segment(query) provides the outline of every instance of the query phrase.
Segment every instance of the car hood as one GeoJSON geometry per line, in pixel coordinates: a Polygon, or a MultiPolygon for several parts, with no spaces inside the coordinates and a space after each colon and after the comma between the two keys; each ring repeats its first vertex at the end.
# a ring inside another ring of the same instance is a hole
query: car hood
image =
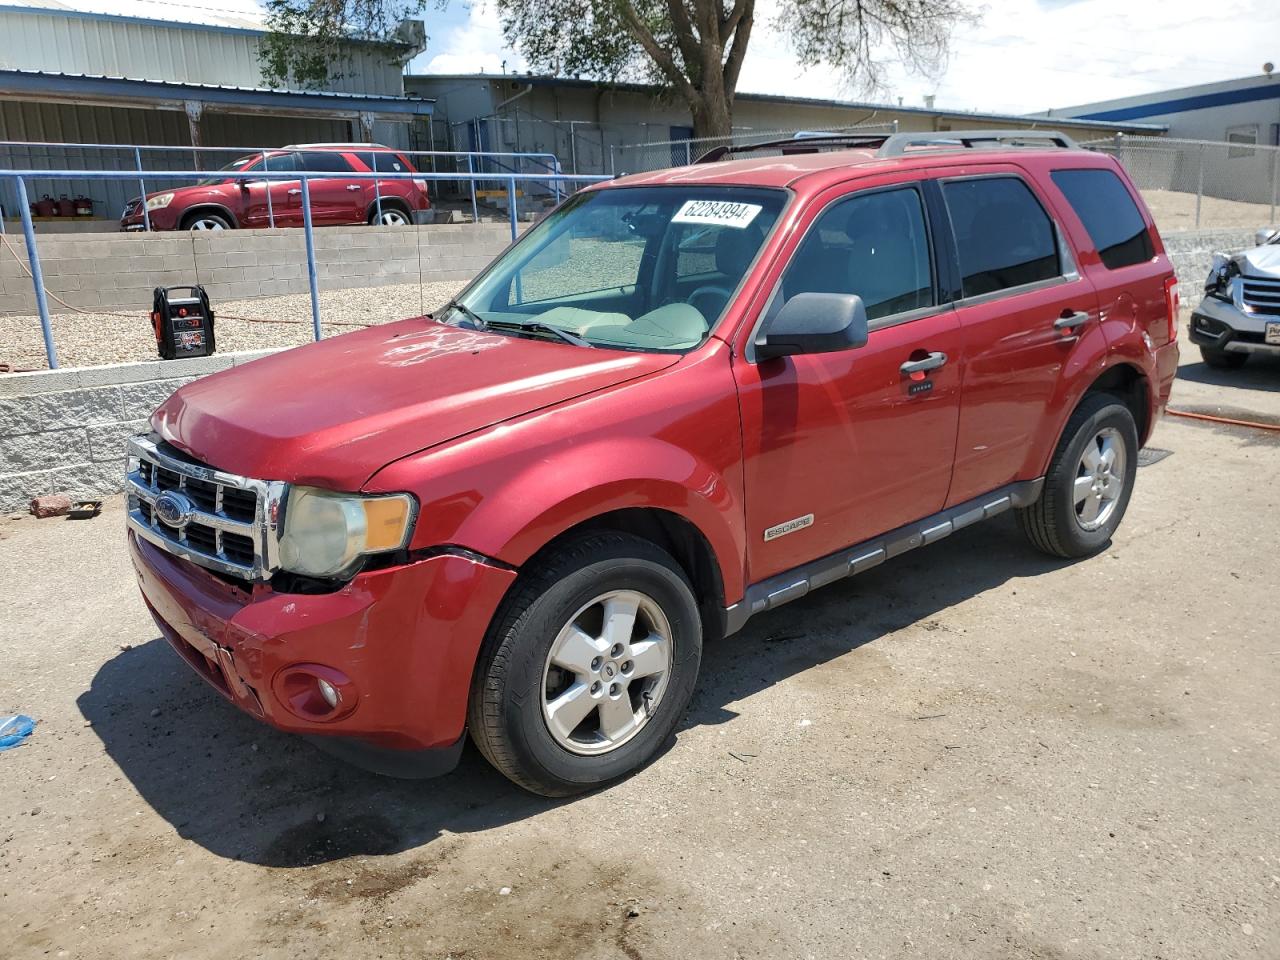
{"type": "Polygon", "coordinates": [[[375,327],[276,354],[211,375],[182,387],[152,415],[152,427],[163,439],[205,463],[240,475],[348,490],[358,490],[377,470],[397,459],[511,418],[663,369],[677,361],[679,356],[588,348],[453,327],[418,318],[375,327]]]}
{"type": "Polygon", "coordinates": [[[1247,250],[1237,255],[1233,258],[1238,263],[1241,273],[1246,276],[1280,278],[1280,244],[1270,244],[1247,250]]]}

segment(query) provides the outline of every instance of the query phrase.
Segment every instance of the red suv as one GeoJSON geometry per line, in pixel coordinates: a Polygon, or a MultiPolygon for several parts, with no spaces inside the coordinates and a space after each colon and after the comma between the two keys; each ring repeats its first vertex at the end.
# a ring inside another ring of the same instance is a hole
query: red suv
{"type": "Polygon", "coordinates": [[[276,354],[187,384],[153,414],[150,433],[130,441],[128,535],[142,593],[164,636],[197,672],[240,709],[380,772],[439,773],[455,764],[467,729],[485,756],[515,783],[548,796],[580,792],[636,770],[672,735],[693,695],[704,641],[735,633],[750,617],[1010,509],[1035,548],[1060,557],[1084,557],[1105,547],[1127,509],[1140,450],[1167,401],[1176,366],[1176,281],[1155,226],[1133,186],[1113,158],[1077,149],[1061,135],[1022,132],[854,138],[852,150],[740,159],[632,176],[581,191],[540,221],[441,311],[276,354]]]}
{"type": "MultiPolygon", "coordinates": [[[[393,174],[417,173],[411,163],[399,152],[374,144],[309,144],[282,148],[240,158],[223,169],[238,172],[262,171],[279,173],[303,171],[326,175],[310,178],[313,225],[381,224],[394,226],[428,221],[430,206],[425,179],[376,180],[352,178],[344,174],[375,172],[393,174]]],[[[303,225],[301,179],[233,179],[216,177],[191,185],[157,192],[128,201],[121,217],[121,230],[145,230],[144,201],[152,230],[217,230],[271,226],[294,227],[303,225]]]]}

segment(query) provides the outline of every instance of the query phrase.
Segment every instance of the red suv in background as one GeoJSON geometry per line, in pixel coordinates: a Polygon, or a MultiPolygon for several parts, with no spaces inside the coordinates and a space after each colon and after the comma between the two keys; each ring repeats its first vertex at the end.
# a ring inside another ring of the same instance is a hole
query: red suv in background
{"type": "MultiPolygon", "coordinates": [[[[430,208],[426,180],[414,179],[377,180],[352,178],[343,174],[376,172],[394,174],[417,173],[404,154],[377,144],[306,144],[265,151],[266,171],[277,173],[301,171],[326,175],[310,178],[313,225],[383,224],[388,226],[427,222],[430,208]]],[[[195,184],[147,194],[145,200],[152,230],[215,230],[262,227],[294,227],[303,225],[301,180],[284,178],[268,180],[213,178],[195,184]]],[[[142,197],[129,200],[120,220],[122,230],[130,231],[146,229],[142,197]]],[[[249,172],[263,169],[264,155],[258,153],[238,159],[224,168],[228,171],[249,172]]]]}
{"type": "Polygon", "coordinates": [[[1042,130],[830,138],[857,149],[823,154],[812,140],[770,156],[633,175],[583,190],[546,215],[439,312],[274,354],[183,386],[151,416],[151,431],[129,442],[129,545],[145,601],[167,641],[224,697],[252,715],[383,772],[440,772],[455,764],[467,730],[494,766],[527,789],[554,796],[583,791],[624,775],[651,759],[677,728],[694,693],[704,641],[735,633],[749,618],[1008,510],[1036,549],[1058,557],[1084,557],[1107,547],[1133,493],[1139,452],[1168,401],[1178,359],[1175,274],[1147,209],[1117,161],[1042,130]]]}

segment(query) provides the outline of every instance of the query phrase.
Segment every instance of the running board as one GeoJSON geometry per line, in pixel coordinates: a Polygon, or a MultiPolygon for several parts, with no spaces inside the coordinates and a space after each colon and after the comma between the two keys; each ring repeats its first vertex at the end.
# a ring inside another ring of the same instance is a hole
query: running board
{"type": "Polygon", "coordinates": [[[969,501],[858,544],[748,587],[743,600],[726,609],[726,636],[738,632],[750,617],[804,596],[813,590],[841,579],[861,573],[914,548],[935,542],[958,530],[1007,511],[1012,508],[1029,506],[1039,498],[1044,478],[1011,484],[969,501]]]}

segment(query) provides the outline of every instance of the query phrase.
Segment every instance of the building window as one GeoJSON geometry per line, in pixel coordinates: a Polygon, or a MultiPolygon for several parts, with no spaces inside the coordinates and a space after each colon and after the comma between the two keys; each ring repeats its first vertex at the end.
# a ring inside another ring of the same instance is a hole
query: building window
{"type": "Polygon", "coordinates": [[[1226,139],[1228,143],[1246,145],[1239,147],[1228,147],[1228,159],[1245,158],[1252,158],[1256,152],[1253,148],[1258,144],[1258,125],[1245,125],[1227,128],[1226,133],[1226,139]]]}

